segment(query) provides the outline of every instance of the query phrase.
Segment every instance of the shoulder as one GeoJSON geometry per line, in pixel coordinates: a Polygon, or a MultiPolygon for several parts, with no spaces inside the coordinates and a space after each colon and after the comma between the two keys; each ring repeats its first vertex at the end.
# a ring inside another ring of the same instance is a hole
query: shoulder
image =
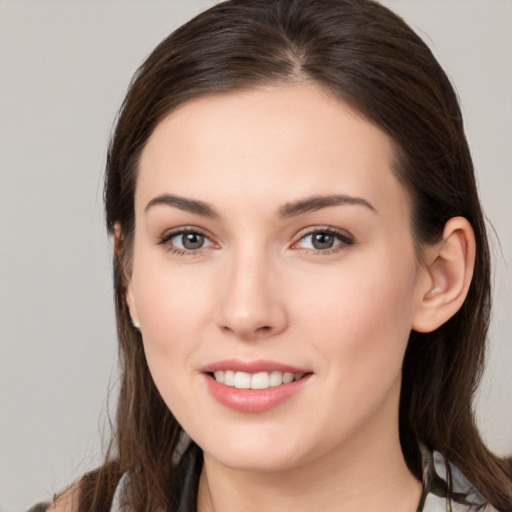
{"type": "Polygon", "coordinates": [[[38,503],[29,509],[27,512],[45,512],[48,510],[49,504],[50,503],[38,503]]]}
{"type": "MultiPolygon", "coordinates": [[[[48,505],[46,509],[42,509],[46,512],[78,512],[79,495],[80,487],[78,483],[72,485],[54,498],[48,505]]],[[[33,512],[39,512],[37,509],[33,512]]]]}
{"type": "Polygon", "coordinates": [[[50,503],[36,505],[27,512],[78,512],[80,506],[82,510],[92,510],[92,502],[95,504],[94,510],[111,510],[117,512],[116,508],[111,508],[112,500],[116,503],[120,500],[123,486],[123,476],[119,468],[119,464],[117,460],[109,461],[103,465],[85,474],[72,484],[56,495],[50,503]]]}
{"type": "Polygon", "coordinates": [[[488,504],[482,495],[465,476],[458,467],[446,459],[438,451],[434,451],[427,456],[427,482],[425,486],[424,506],[419,509],[422,512],[498,512],[495,508],[488,504]],[[447,497],[450,493],[454,496],[451,499],[447,497]]]}
{"type": "Polygon", "coordinates": [[[39,503],[30,508],[27,512],[78,512],[78,488],[74,486],[54,497],[50,502],[44,503],[39,503]]]}

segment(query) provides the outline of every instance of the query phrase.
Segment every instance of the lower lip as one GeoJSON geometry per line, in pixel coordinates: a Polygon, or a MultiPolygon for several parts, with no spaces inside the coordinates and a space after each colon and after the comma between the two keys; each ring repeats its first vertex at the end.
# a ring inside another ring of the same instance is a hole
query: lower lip
{"type": "Polygon", "coordinates": [[[218,382],[208,374],[204,374],[206,378],[207,385],[210,392],[220,403],[229,408],[241,412],[263,412],[271,409],[286,401],[300,391],[311,377],[311,374],[306,375],[299,380],[277,386],[259,390],[245,389],[240,389],[222,384],[218,382]]]}

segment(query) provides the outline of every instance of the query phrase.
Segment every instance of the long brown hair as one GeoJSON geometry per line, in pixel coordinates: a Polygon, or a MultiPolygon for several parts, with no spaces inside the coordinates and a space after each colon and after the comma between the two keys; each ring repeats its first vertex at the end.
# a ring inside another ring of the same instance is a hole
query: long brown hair
{"type": "Polygon", "coordinates": [[[108,154],[105,181],[106,224],[111,234],[117,222],[122,228],[122,238],[114,257],[115,298],[121,363],[121,386],[112,446],[104,466],[81,482],[80,512],[107,510],[118,478],[126,471],[131,472],[129,499],[133,511],[173,510],[173,486],[177,485],[174,457],[182,430],[155,388],[147,365],[139,332],[132,327],[125,299],[126,273],[129,269],[134,227],[134,196],[139,155],[158,123],[179,105],[197,97],[268,84],[300,81],[317,83],[346,102],[389,135],[395,146],[395,173],[409,193],[413,203],[412,228],[418,246],[438,241],[447,220],[458,215],[467,218],[474,229],[477,245],[476,268],[465,304],[451,319],[431,334],[411,333],[404,361],[400,411],[400,438],[405,459],[412,473],[421,480],[421,465],[418,441],[436,450],[458,466],[492,505],[502,510],[512,510],[512,491],[505,464],[488,451],[478,434],[472,411],[472,399],[481,375],[490,310],[490,259],[486,231],[457,97],[445,73],[423,41],[400,18],[373,0],[230,0],[210,8],[174,32],[158,46],[137,71],[122,106],[108,154]]]}

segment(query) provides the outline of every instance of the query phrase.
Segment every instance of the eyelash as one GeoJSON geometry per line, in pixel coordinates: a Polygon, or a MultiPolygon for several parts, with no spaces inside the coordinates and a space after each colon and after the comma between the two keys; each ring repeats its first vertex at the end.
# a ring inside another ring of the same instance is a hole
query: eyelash
{"type": "Polygon", "coordinates": [[[305,239],[316,234],[322,234],[334,237],[339,242],[331,248],[325,249],[302,249],[309,253],[314,254],[326,255],[338,252],[354,244],[354,239],[349,233],[329,227],[324,228],[315,228],[301,235],[298,241],[293,244],[292,248],[305,239]]]}
{"type": "MultiPolygon", "coordinates": [[[[307,238],[316,234],[322,234],[334,237],[339,242],[331,248],[325,249],[302,249],[308,253],[326,255],[337,252],[353,244],[354,240],[352,236],[346,232],[337,230],[330,227],[328,228],[315,228],[301,235],[297,242],[292,245],[292,249],[296,247],[299,243],[307,238]]],[[[179,256],[197,256],[202,254],[203,250],[210,246],[210,245],[193,250],[181,249],[174,246],[169,242],[176,237],[191,234],[202,236],[209,241],[211,245],[214,245],[206,234],[201,230],[197,228],[183,228],[178,230],[167,233],[160,237],[157,243],[166,247],[168,251],[179,256]]]]}
{"type": "Polygon", "coordinates": [[[210,240],[208,236],[201,230],[197,228],[184,228],[174,231],[168,232],[158,239],[158,245],[164,245],[168,251],[179,256],[197,256],[201,254],[206,247],[202,247],[195,250],[179,249],[181,248],[176,247],[170,243],[172,239],[176,237],[181,236],[188,234],[193,234],[202,236],[213,244],[210,240]]]}

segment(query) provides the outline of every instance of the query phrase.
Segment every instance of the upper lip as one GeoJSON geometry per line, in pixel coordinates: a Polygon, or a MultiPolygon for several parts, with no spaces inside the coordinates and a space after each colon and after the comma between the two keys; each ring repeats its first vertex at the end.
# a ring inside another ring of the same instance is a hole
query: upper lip
{"type": "Polygon", "coordinates": [[[263,360],[244,361],[236,359],[226,359],[209,364],[200,369],[202,372],[209,373],[217,371],[224,371],[229,370],[250,373],[266,372],[278,371],[284,373],[309,373],[312,371],[302,368],[301,368],[275,361],[263,360]]]}

